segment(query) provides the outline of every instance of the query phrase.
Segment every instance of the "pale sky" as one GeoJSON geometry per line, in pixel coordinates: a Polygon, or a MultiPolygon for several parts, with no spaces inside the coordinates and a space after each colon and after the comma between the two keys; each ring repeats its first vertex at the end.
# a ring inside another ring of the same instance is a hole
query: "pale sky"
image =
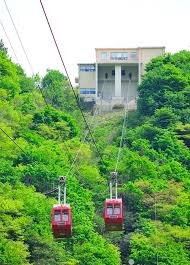
{"type": "MultiPolygon", "coordinates": [[[[74,78],[78,75],[77,63],[84,62],[95,62],[95,53],[94,48],[105,48],[103,47],[117,48],[145,46],[166,46],[166,51],[173,53],[182,49],[190,49],[190,0],[43,0],[44,4],[60,48],[69,73],[74,85],[74,78]]],[[[41,76],[45,74],[47,68],[58,69],[64,72],[41,8],[39,0],[6,0],[29,57],[35,73],[39,72],[41,76]]],[[[20,63],[27,73],[31,75],[30,69],[28,65],[10,20],[4,4],[4,0],[0,0],[0,17],[15,50],[20,63]]],[[[15,59],[1,26],[0,27],[0,35],[9,51],[14,62],[15,59]]]]}

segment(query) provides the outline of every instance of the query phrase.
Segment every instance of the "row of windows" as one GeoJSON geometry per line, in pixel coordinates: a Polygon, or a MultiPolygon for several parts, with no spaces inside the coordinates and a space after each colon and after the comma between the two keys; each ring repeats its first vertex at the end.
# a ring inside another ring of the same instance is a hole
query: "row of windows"
{"type": "Polygon", "coordinates": [[[54,213],[54,220],[57,222],[63,221],[67,222],[69,218],[68,212],[69,211],[65,210],[61,212],[60,210],[56,210],[54,213]]]}
{"type": "Polygon", "coordinates": [[[119,215],[121,211],[120,209],[120,205],[118,204],[114,205],[114,206],[113,208],[112,204],[108,204],[107,207],[107,214],[110,215],[114,215],[112,214],[119,215]]]}
{"type": "Polygon", "coordinates": [[[126,52],[112,52],[111,55],[111,59],[114,60],[127,60],[128,58],[128,53],[126,52]]]}
{"type": "Polygon", "coordinates": [[[80,67],[80,71],[83,72],[95,72],[95,66],[93,65],[81,65],[80,67]]]}
{"type": "MultiPolygon", "coordinates": [[[[121,70],[121,76],[126,76],[126,71],[125,70],[121,70]]],[[[131,79],[132,79],[132,73],[128,73],[128,78],[131,79]]],[[[112,70],[111,74],[113,75],[111,76],[115,76],[115,70],[112,70]]],[[[108,73],[105,73],[105,79],[108,79],[108,73]]]]}
{"type": "Polygon", "coordinates": [[[95,88],[81,88],[80,90],[80,94],[96,94],[96,92],[95,88]]]}
{"type": "Polygon", "coordinates": [[[101,59],[104,60],[110,60],[108,59],[115,60],[127,60],[130,55],[131,60],[132,59],[137,59],[137,53],[135,52],[127,53],[129,52],[111,52],[111,54],[107,52],[102,52],[101,55],[101,59]]]}
{"type": "MultiPolygon", "coordinates": [[[[126,75],[126,71],[125,70],[121,70],[121,75],[124,76],[126,75]]],[[[115,70],[112,70],[112,76],[115,76],[115,70]]]]}

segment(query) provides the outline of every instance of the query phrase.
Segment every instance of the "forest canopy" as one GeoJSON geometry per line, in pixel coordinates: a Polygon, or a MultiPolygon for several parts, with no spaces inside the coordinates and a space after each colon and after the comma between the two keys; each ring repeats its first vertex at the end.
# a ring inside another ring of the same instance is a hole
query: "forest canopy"
{"type": "MultiPolygon", "coordinates": [[[[48,70],[44,77],[34,76],[29,78],[20,66],[12,62],[5,48],[1,43],[0,48],[0,129],[0,212],[0,264],[5,265],[38,264],[45,265],[112,265],[127,264],[131,258],[138,265],[154,265],[158,259],[160,265],[186,265],[190,264],[189,247],[190,230],[189,225],[190,216],[189,201],[190,154],[189,150],[190,142],[190,52],[184,51],[174,54],[168,54],[153,59],[146,67],[146,72],[139,87],[138,107],[136,111],[130,111],[127,119],[120,160],[118,166],[119,196],[123,198],[125,223],[123,232],[105,233],[103,219],[103,203],[108,193],[109,173],[114,170],[120,141],[123,118],[123,111],[110,113],[95,117],[91,129],[103,156],[100,160],[88,135],[86,142],[82,141],[85,128],[67,79],[62,73],[56,70],[48,70]],[[43,194],[57,185],[58,177],[67,175],[68,195],[67,199],[72,208],[73,218],[73,238],[59,241],[54,240],[51,230],[51,209],[57,198],[57,193],[47,195],[43,194]],[[71,169],[72,161],[77,153],[76,165],[71,169]]],[[[86,110],[85,116],[90,120],[89,114],[86,110]]]]}

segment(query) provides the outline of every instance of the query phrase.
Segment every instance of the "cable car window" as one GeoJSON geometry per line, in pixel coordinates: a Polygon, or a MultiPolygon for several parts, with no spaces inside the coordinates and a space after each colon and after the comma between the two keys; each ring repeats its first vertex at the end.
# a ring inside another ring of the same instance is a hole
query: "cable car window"
{"type": "Polygon", "coordinates": [[[108,79],[108,73],[105,73],[105,79],[108,79]]]}
{"type": "Polygon", "coordinates": [[[62,221],[67,222],[69,218],[68,211],[66,210],[65,209],[62,213],[62,221]]]}
{"type": "Polygon", "coordinates": [[[114,214],[115,214],[119,215],[120,213],[120,206],[121,205],[118,204],[114,205],[114,214]]]}
{"type": "Polygon", "coordinates": [[[112,215],[113,213],[113,211],[112,204],[108,204],[107,207],[107,213],[108,215],[112,215]]]}
{"type": "Polygon", "coordinates": [[[56,210],[54,213],[54,220],[58,222],[61,221],[61,211],[60,210],[56,210]]]}

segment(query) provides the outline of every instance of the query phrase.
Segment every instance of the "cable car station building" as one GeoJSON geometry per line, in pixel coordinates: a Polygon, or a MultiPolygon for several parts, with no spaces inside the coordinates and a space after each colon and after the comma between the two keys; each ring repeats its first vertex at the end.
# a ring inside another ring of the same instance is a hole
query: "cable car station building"
{"type": "Polygon", "coordinates": [[[164,54],[165,50],[165,47],[139,47],[137,48],[99,48],[95,49],[96,53],[96,62],[92,63],[78,64],[79,72],[79,76],[78,80],[80,92],[80,97],[86,102],[93,102],[104,110],[111,110],[115,106],[128,104],[129,109],[136,109],[137,88],[141,81],[141,77],[145,71],[145,65],[153,58],[164,54]]]}

